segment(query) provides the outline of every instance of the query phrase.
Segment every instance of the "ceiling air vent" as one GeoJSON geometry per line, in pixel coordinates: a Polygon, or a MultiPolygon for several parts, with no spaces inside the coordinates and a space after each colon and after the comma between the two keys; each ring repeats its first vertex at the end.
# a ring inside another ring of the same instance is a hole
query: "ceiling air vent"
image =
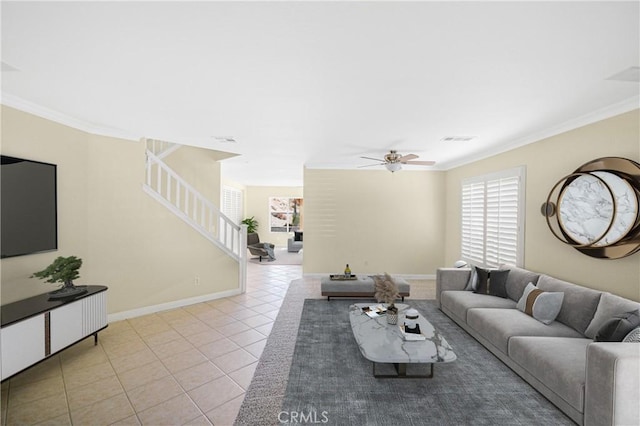
{"type": "Polygon", "coordinates": [[[237,142],[234,137],[230,136],[213,136],[213,138],[216,142],[223,143],[237,143],[237,142]]]}
{"type": "Polygon", "coordinates": [[[446,136],[448,137],[444,137],[439,141],[448,142],[468,142],[476,138],[475,136],[446,136]]]}

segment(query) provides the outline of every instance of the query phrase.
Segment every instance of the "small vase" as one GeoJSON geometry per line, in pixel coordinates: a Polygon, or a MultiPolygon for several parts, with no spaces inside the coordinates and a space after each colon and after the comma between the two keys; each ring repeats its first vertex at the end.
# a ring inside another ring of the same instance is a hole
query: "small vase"
{"type": "Polygon", "coordinates": [[[398,318],[398,309],[394,306],[390,306],[387,310],[386,315],[387,323],[393,325],[397,324],[398,318]]]}

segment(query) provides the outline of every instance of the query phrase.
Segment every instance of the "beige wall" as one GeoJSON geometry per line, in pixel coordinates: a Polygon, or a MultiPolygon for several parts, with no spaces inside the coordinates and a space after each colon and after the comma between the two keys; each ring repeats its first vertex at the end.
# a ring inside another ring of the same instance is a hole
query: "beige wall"
{"type": "MultiPolygon", "coordinates": [[[[294,233],[271,232],[269,224],[270,223],[269,202],[269,197],[290,197],[303,198],[303,187],[281,187],[259,186],[247,186],[245,194],[245,214],[243,218],[254,216],[259,224],[257,231],[262,242],[269,242],[274,244],[278,247],[287,247],[287,242],[288,238],[292,237],[294,233]]],[[[306,207],[303,214],[306,215],[306,207]]],[[[306,217],[302,220],[306,221],[306,217]]]]}
{"type": "MultiPolygon", "coordinates": [[[[144,179],[144,147],[142,143],[87,134],[7,107],[2,108],[2,153],[50,162],[58,164],[58,182],[59,250],[54,252],[2,259],[2,304],[52,290],[52,285],[30,278],[31,273],[44,268],[57,256],[79,255],[84,261],[77,284],[108,285],[108,312],[115,313],[238,288],[238,265],[141,190],[144,179]],[[195,276],[200,277],[200,285],[193,284],[195,276]]],[[[219,196],[220,176],[219,165],[208,166],[210,159],[193,168],[194,154],[199,149],[181,148],[171,162],[178,173],[201,171],[198,185],[218,202],[219,196]]]]}
{"type": "Polygon", "coordinates": [[[435,274],[436,268],[443,265],[443,255],[445,199],[445,172],[403,170],[394,174],[384,170],[326,170],[306,169],[304,176],[305,211],[304,256],[304,273],[341,272],[347,262],[354,273],[435,274]]]}
{"type": "MultiPolygon", "coordinates": [[[[86,160],[89,149],[87,134],[46,120],[38,119],[10,108],[2,107],[2,134],[2,154],[57,164],[58,201],[58,251],[54,252],[15,257],[1,260],[1,281],[0,302],[4,304],[26,297],[56,289],[50,284],[46,284],[39,280],[28,278],[32,273],[44,269],[56,256],[67,256],[78,254],[84,259],[88,249],[87,227],[88,191],[87,187],[89,166],[86,160]]],[[[85,271],[84,267],[81,271],[81,277],[85,271]]]]}
{"type": "Polygon", "coordinates": [[[619,260],[605,260],[589,257],[562,243],[553,236],[539,210],[554,184],[560,179],[588,161],[604,156],[620,156],[640,162],[639,110],[631,112],[598,122],[461,167],[448,171],[446,177],[446,191],[448,195],[446,203],[446,244],[445,265],[452,265],[460,256],[460,195],[461,180],[468,177],[497,171],[521,165],[526,165],[526,214],[525,237],[525,268],[546,273],[553,276],[600,290],[607,291],[636,300],[640,300],[640,253],[619,260]]]}

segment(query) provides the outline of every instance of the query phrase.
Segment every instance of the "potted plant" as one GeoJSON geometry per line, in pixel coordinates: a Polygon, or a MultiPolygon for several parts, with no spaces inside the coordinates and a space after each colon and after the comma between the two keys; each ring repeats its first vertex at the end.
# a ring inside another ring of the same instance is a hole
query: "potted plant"
{"type": "Polygon", "coordinates": [[[68,257],[58,257],[46,268],[42,271],[36,272],[31,276],[42,279],[46,279],[46,282],[53,283],[59,282],[63,284],[59,289],[49,293],[51,298],[64,298],[78,295],[86,292],[88,290],[83,287],[77,287],[73,284],[73,280],[80,277],[79,270],[82,264],[82,260],[73,255],[68,257]]]}
{"type": "Polygon", "coordinates": [[[258,222],[253,215],[251,218],[246,218],[240,223],[247,225],[247,233],[255,233],[257,230],[258,226],[258,222]]]}
{"type": "Polygon", "coordinates": [[[387,311],[386,316],[388,324],[397,324],[398,314],[398,310],[394,303],[399,296],[397,286],[389,274],[386,273],[382,276],[374,276],[375,288],[375,297],[378,302],[383,302],[387,304],[387,311]]]}

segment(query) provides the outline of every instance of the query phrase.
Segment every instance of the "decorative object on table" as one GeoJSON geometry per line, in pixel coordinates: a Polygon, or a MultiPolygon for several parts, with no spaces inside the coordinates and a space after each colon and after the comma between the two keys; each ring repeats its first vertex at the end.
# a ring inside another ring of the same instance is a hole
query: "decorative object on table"
{"type": "Polygon", "coordinates": [[[82,260],[75,256],[64,257],[60,256],[53,261],[48,267],[41,271],[33,273],[32,278],[46,279],[46,282],[53,283],[64,283],[59,289],[49,293],[50,298],[54,299],[58,299],[76,296],[87,292],[86,287],[76,287],[73,283],[74,279],[80,278],[79,270],[82,265],[82,260]]]}
{"type": "Polygon", "coordinates": [[[346,263],[346,266],[344,272],[345,277],[350,277],[351,275],[351,270],[348,263],[347,265],[346,263]]]}
{"type": "Polygon", "coordinates": [[[604,157],[585,163],[572,173],[560,179],[552,188],[545,203],[541,205],[541,211],[553,235],[559,240],[592,257],[614,259],[625,257],[640,251],[640,164],[632,160],[618,157],[604,157]]]}
{"type": "Polygon", "coordinates": [[[421,334],[420,329],[417,319],[418,321],[419,314],[417,310],[412,308],[405,311],[404,332],[406,333],[421,334]]]}
{"type": "Polygon", "coordinates": [[[253,215],[252,217],[243,219],[240,223],[247,225],[247,232],[248,234],[257,232],[258,226],[258,222],[253,215]]]}
{"type": "Polygon", "coordinates": [[[375,287],[375,297],[378,302],[383,302],[387,304],[387,322],[390,324],[397,324],[398,315],[398,311],[395,306],[395,302],[399,295],[397,287],[395,283],[389,274],[385,273],[384,275],[379,275],[373,276],[375,287]]]}
{"type": "Polygon", "coordinates": [[[455,268],[463,268],[468,266],[468,263],[466,261],[462,260],[459,260],[455,262],[454,265],[455,268]]]}
{"type": "Polygon", "coordinates": [[[355,275],[349,275],[349,276],[342,274],[330,274],[330,280],[339,281],[352,280],[350,281],[357,280],[357,276],[355,275]]]}
{"type": "Polygon", "coordinates": [[[420,333],[409,332],[404,324],[400,324],[399,327],[401,333],[404,341],[422,341],[426,340],[426,336],[424,334],[420,333]]]}
{"type": "Polygon", "coordinates": [[[387,309],[384,305],[380,304],[376,305],[368,306],[362,306],[361,310],[362,310],[363,313],[372,318],[375,318],[382,315],[386,315],[387,309]]]}

